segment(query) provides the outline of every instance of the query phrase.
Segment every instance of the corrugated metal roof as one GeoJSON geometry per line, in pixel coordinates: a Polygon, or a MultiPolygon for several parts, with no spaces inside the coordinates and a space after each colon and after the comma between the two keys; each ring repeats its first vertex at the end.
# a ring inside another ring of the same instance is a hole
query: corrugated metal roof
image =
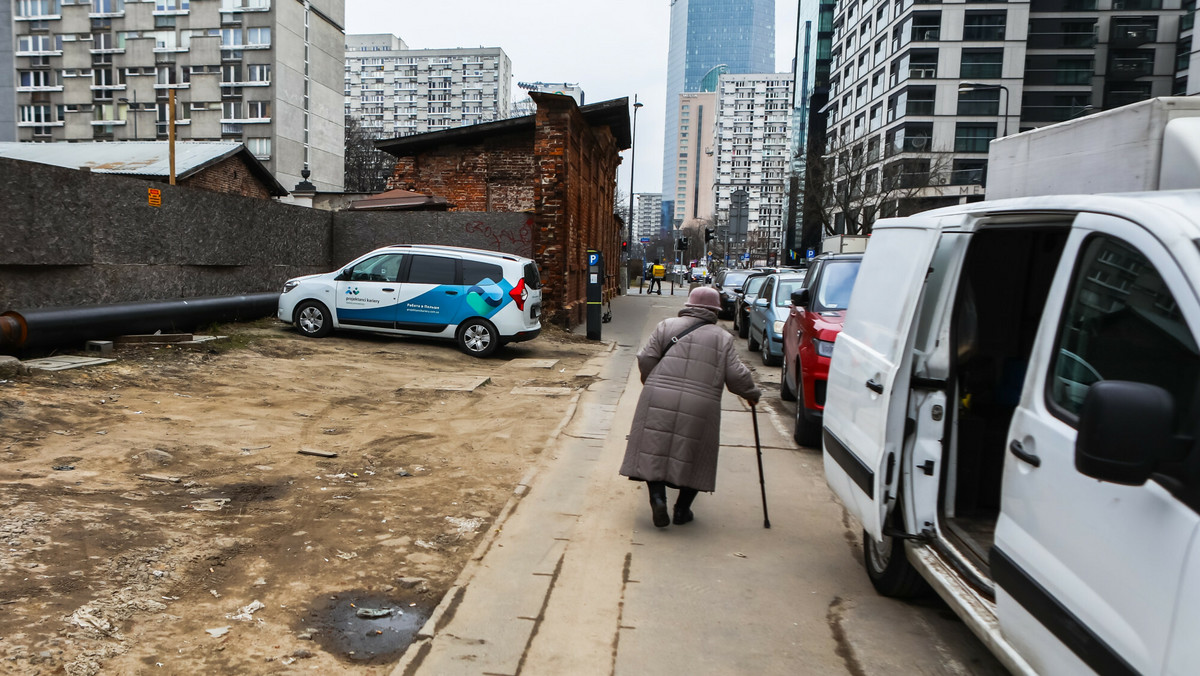
{"type": "MultiPolygon", "coordinates": [[[[164,177],[169,175],[169,141],[123,141],[117,142],[45,143],[8,142],[0,143],[0,157],[34,162],[76,169],[86,167],[95,172],[144,176],[164,177]]],[[[183,178],[217,161],[236,154],[242,147],[241,142],[176,141],[175,146],[176,177],[183,178]]]]}

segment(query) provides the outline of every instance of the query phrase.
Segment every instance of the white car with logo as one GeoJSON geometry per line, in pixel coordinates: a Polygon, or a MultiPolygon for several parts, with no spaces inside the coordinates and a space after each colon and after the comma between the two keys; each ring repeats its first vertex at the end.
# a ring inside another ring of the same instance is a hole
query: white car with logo
{"type": "Polygon", "coordinates": [[[457,247],[428,245],[397,245],[377,249],[358,258],[334,272],[294,278],[285,283],[276,314],[281,321],[294,325],[301,334],[312,338],[328,336],[334,329],[453,339],[468,354],[485,358],[503,344],[534,339],[540,334],[541,280],[535,261],[507,253],[457,247]]]}

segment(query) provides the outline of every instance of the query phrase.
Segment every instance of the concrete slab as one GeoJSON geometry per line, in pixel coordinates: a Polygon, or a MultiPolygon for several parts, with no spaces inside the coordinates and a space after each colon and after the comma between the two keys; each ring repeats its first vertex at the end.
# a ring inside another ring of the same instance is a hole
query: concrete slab
{"type": "Polygon", "coordinates": [[[553,359],[514,359],[507,362],[506,366],[514,368],[524,368],[553,369],[559,362],[559,360],[553,359]]]}
{"type": "Polygon", "coordinates": [[[490,382],[490,376],[466,375],[462,376],[438,376],[412,380],[402,385],[399,389],[406,390],[464,391],[468,392],[473,391],[477,388],[490,382]]]}
{"type": "Polygon", "coordinates": [[[23,365],[32,370],[57,371],[109,363],[116,360],[103,358],[82,356],[63,355],[61,356],[49,357],[24,361],[23,365]]]}
{"type": "Polygon", "coordinates": [[[572,394],[574,390],[570,388],[550,387],[522,386],[524,387],[516,387],[511,390],[511,394],[518,395],[551,396],[563,396],[572,394]]]}

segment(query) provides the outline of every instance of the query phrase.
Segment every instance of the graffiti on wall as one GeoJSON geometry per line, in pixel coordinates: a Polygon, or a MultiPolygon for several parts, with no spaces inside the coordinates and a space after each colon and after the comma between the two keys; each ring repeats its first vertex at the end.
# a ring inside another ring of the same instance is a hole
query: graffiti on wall
{"type": "Polygon", "coordinates": [[[484,238],[497,250],[512,250],[519,247],[522,251],[529,251],[532,242],[533,218],[529,216],[521,226],[516,229],[495,229],[481,221],[474,221],[467,223],[464,227],[465,232],[479,235],[484,238]]]}

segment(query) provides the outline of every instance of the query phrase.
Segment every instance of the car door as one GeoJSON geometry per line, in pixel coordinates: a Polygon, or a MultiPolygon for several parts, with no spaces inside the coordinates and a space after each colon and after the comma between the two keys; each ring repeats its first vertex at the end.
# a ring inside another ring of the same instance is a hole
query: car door
{"type": "Polygon", "coordinates": [[[401,287],[397,320],[397,328],[406,332],[447,335],[451,333],[465,294],[461,281],[460,259],[451,256],[424,254],[412,254],[409,258],[405,279],[401,287]]]}
{"type": "MultiPolygon", "coordinates": [[[[1179,433],[1194,434],[1196,394],[1200,363],[1195,337],[1200,326],[1200,306],[1171,249],[1156,238],[1152,221],[1146,227],[1114,216],[1083,213],[1076,218],[1037,336],[1021,398],[1008,432],[1000,513],[990,558],[1001,631],[1039,673],[1161,674],[1182,576],[1188,566],[1188,552],[1198,531],[1198,514],[1157,479],[1138,486],[1117,485],[1085,476],[1076,468],[1075,445],[1083,392],[1096,380],[1136,381],[1161,386],[1173,396],[1179,433]]],[[[1191,242],[1184,241],[1177,254],[1197,256],[1191,242]]]]}
{"type": "Polygon", "coordinates": [[[756,340],[761,337],[770,318],[777,281],[777,276],[771,275],[763,285],[750,310],[750,336],[756,340]]]}
{"type": "Polygon", "coordinates": [[[940,234],[936,219],[908,218],[875,229],[850,296],[849,311],[832,355],[823,421],[823,461],[827,483],[873,538],[882,539],[882,525],[895,497],[895,487],[903,440],[910,364],[911,327],[917,311],[931,257],[940,234]]]}
{"type": "Polygon", "coordinates": [[[387,253],[370,257],[347,267],[336,279],[336,313],[338,325],[342,327],[387,330],[395,329],[400,273],[404,264],[405,253],[387,253]]]}

